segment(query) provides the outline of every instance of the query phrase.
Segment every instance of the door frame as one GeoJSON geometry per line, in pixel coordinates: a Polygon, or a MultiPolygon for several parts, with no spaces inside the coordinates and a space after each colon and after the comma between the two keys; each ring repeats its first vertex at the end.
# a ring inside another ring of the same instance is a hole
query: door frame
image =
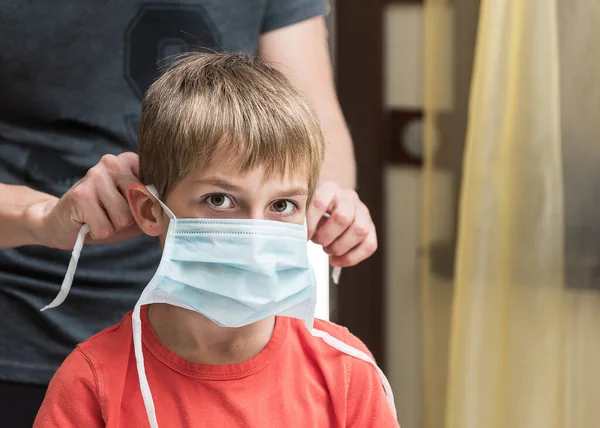
{"type": "Polygon", "coordinates": [[[369,208],[378,232],[378,249],[374,255],[357,266],[345,270],[335,293],[334,320],[345,326],[365,343],[381,366],[386,367],[384,343],[385,334],[384,291],[385,284],[384,265],[385,238],[384,220],[384,164],[387,151],[384,138],[383,103],[383,10],[384,2],[380,0],[340,0],[334,4],[335,39],[334,58],[338,96],[353,138],[357,165],[357,190],[362,200],[369,208]]]}

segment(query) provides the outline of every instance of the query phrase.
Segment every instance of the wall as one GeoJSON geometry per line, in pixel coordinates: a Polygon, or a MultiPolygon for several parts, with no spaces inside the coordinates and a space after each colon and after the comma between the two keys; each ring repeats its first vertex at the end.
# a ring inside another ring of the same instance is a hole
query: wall
{"type": "MultiPolygon", "coordinates": [[[[386,173],[386,212],[387,243],[386,262],[386,313],[387,317],[386,358],[388,362],[387,373],[395,395],[400,423],[405,428],[415,428],[420,426],[420,346],[420,300],[418,290],[418,260],[420,171],[414,167],[388,166],[386,173]]],[[[419,5],[388,4],[384,10],[384,99],[386,108],[407,109],[421,109],[423,105],[423,10],[419,5]]]]}
{"type": "MultiPolygon", "coordinates": [[[[386,169],[386,224],[387,232],[386,273],[386,303],[387,319],[386,356],[388,363],[387,371],[395,394],[400,422],[403,428],[417,428],[422,426],[422,391],[421,387],[422,365],[422,328],[421,301],[419,282],[420,264],[419,251],[421,172],[419,167],[403,165],[389,165],[386,169]]],[[[442,20],[439,55],[435,60],[438,68],[435,85],[438,89],[436,104],[440,109],[436,162],[436,172],[433,177],[435,192],[435,218],[430,218],[432,242],[441,244],[432,256],[434,268],[432,280],[435,293],[430,297],[439,310],[431,321],[436,331],[442,332],[436,338],[441,348],[448,335],[444,320],[448,320],[452,290],[452,273],[453,257],[446,250],[453,247],[456,233],[455,226],[463,147],[466,130],[466,118],[479,0],[464,0],[442,10],[442,20]]],[[[384,11],[384,58],[385,64],[384,99],[386,109],[422,110],[424,105],[425,72],[424,67],[425,31],[423,5],[398,1],[388,3],[384,11]]],[[[446,368],[439,366],[434,374],[443,386],[446,368]]]]}

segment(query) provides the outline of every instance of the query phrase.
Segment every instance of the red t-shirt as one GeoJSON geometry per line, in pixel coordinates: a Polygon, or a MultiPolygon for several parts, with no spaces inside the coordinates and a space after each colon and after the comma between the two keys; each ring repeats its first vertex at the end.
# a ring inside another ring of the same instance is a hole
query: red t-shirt
{"type": "MultiPolygon", "coordinates": [[[[148,321],[146,307],[141,310],[145,366],[160,428],[201,427],[205,428],[272,427],[336,427],[377,428],[398,427],[387,400],[375,368],[370,364],[345,354],[311,335],[300,320],[282,317],[277,318],[272,336],[266,347],[254,357],[241,363],[229,365],[207,365],[190,362],[169,351],[158,339],[148,321]]],[[[104,427],[149,427],[140,389],[134,354],[131,312],[117,325],[103,331],[77,347],[54,375],[33,427],[87,428],[104,427]]],[[[363,343],[344,328],[328,322],[315,320],[315,327],[352,346],[369,354],[363,343]]]]}

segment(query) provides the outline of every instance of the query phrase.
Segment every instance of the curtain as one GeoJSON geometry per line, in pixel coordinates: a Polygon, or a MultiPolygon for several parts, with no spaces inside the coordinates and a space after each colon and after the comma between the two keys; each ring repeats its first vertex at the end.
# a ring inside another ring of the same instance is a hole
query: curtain
{"type": "Polygon", "coordinates": [[[426,122],[422,201],[421,258],[423,362],[422,427],[427,428],[493,428],[497,427],[590,428],[600,426],[600,141],[600,2],[593,0],[489,0],[456,2],[425,0],[425,116],[426,122]],[[444,69],[440,49],[449,31],[444,26],[450,13],[456,37],[452,70],[444,69]],[[440,76],[452,73],[453,99],[450,108],[441,99],[447,88],[440,88],[440,76]],[[440,177],[450,174],[456,177],[454,204],[447,202],[447,186],[442,187],[440,177]],[[452,233],[439,231],[440,216],[456,216],[452,233]]]}

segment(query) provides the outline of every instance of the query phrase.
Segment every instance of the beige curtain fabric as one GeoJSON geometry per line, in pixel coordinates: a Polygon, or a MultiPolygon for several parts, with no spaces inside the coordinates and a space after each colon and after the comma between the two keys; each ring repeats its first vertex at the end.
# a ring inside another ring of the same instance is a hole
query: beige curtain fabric
{"type": "MultiPolygon", "coordinates": [[[[468,112],[458,92],[450,112],[443,110],[439,75],[447,72],[439,61],[448,13],[456,24],[468,10],[444,0],[425,1],[426,145],[422,207],[423,428],[585,428],[600,427],[600,2],[594,0],[492,0],[469,1],[479,11],[472,73],[458,71],[465,62],[455,63],[455,88],[466,78],[470,81],[468,112]],[[458,215],[455,240],[447,239],[452,233],[441,233],[436,225],[441,215],[453,216],[455,209],[441,198],[442,178],[450,172],[461,175],[455,198],[458,215]],[[448,119],[468,115],[465,141],[448,119]],[[446,236],[445,251],[440,251],[440,236],[446,236]],[[459,165],[451,162],[460,153],[459,165]]],[[[466,44],[456,50],[474,49],[466,44]]]]}

